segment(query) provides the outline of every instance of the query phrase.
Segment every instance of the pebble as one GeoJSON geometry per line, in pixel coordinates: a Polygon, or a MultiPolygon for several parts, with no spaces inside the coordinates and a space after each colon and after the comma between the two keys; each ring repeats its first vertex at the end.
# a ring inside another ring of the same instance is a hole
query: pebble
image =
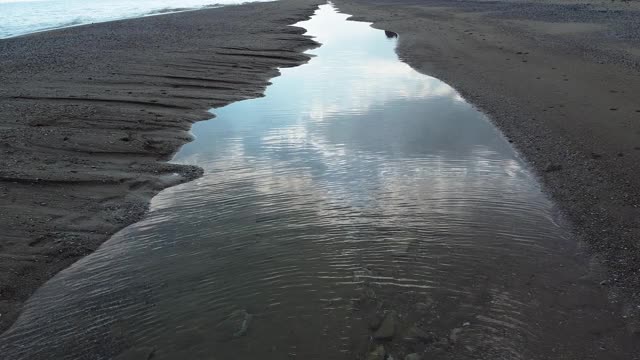
{"type": "Polygon", "coordinates": [[[222,335],[223,338],[228,339],[244,336],[248,330],[253,317],[253,315],[249,314],[246,310],[242,309],[243,310],[237,310],[231,313],[220,325],[222,329],[223,334],[222,335]]]}
{"type": "Polygon", "coordinates": [[[395,334],[396,330],[397,323],[396,317],[397,315],[395,311],[391,311],[387,313],[387,314],[379,327],[374,334],[374,339],[379,340],[388,340],[393,338],[395,334]]]}
{"type": "Polygon", "coordinates": [[[156,353],[156,349],[149,347],[143,346],[129,349],[125,351],[119,355],[114,358],[117,360],[149,360],[154,358],[156,353]]]}
{"type": "Polygon", "coordinates": [[[370,330],[374,331],[378,329],[381,326],[383,318],[377,315],[374,315],[369,319],[368,324],[370,330]]]}
{"type": "Polygon", "coordinates": [[[434,302],[431,298],[427,298],[424,302],[418,302],[414,305],[416,310],[417,311],[421,313],[425,313],[429,311],[432,307],[434,302]]]}
{"type": "Polygon", "coordinates": [[[560,165],[548,164],[546,168],[545,167],[545,172],[553,172],[562,170],[562,166],[560,165]]]}
{"type": "Polygon", "coordinates": [[[406,333],[404,337],[405,341],[416,342],[431,343],[436,340],[436,336],[432,333],[427,332],[417,326],[412,326],[406,333]]]}
{"type": "Polygon", "coordinates": [[[422,358],[423,357],[416,353],[412,353],[405,356],[404,360],[421,360],[422,358]]]}
{"type": "Polygon", "coordinates": [[[386,351],[384,347],[385,346],[379,345],[375,350],[371,352],[367,355],[366,360],[385,360],[386,355],[386,351]]]}
{"type": "Polygon", "coordinates": [[[460,335],[461,331],[462,333],[462,328],[454,328],[451,332],[449,338],[449,339],[451,343],[455,343],[458,342],[460,335]]]}

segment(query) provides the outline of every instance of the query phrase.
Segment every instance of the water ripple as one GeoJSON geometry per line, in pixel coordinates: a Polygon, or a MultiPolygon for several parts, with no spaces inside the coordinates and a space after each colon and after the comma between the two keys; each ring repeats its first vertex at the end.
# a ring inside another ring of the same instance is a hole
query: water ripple
{"type": "Polygon", "coordinates": [[[102,248],[52,279],[29,301],[21,318],[0,341],[0,349],[12,359],[144,358],[153,354],[154,359],[255,358],[353,359],[371,347],[369,321],[391,309],[400,317],[397,340],[385,345],[400,358],[411,350],[456,358],[530,359],[532,348],[537,355],[554,352],[549,339],[564,331],[557,318],[566,315],[552,310],[573,298],[599,299],[596,287],[566,285],[585,274],[584,266],[570,255],[575,246],[554,216],[553,207],[515,153],[487,119],[442,81],[419,74],[395,58],[394,40],[362,23],[350,22],[325,5],[313,19],[302,24],[324,44],[309,64],[283,71],[263,97],[215,110],[216,119],[195,125],[196,141],[182,148],[175,161],[203,166],[206,175],[191,183],[170,188],[155,197],[147,219],[118,233],[102,248]],[[416,325],[434,333],[434,342],[420,345],[404,342],[401,334],[416,325]]]}

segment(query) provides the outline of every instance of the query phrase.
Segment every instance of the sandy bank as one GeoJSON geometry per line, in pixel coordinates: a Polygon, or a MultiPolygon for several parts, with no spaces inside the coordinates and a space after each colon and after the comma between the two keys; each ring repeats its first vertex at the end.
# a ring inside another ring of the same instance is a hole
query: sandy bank
{"type": "Polygon", "coordinates": [[[316,44],[303,34],[304,29],[288,26],[312,15],[318,0],[286,1],[244,5],[105,23],[46,32],[0,41],[0,222],[0,331],[7,329],[15,319],[23,303],[36,288],[59,271],[95,249],[113,233],[137,220],[144,214],[150,198],[164,188],[199,176],[200,169],[169,164],[165,162],[181,145],[190,140],[188,132],[193,122],[212,117],[206,110],[240,100],[261,96],[270,78],[278,75],[278,67],[295,66],[308,61],[303,52],[316,44]]]}
{"type": "Polygon", "coordinates": [[[374,22],[374,27],[401,34],[397,51],[402,59],[423,73],[435,76],[451,84],[473,103],[486,112],[533,166],[548,190],[574,225],[576,234],[587,244],[594,257],[605,264],[610,275],[601,284],[611,287],[611,300],[620,301],[630,321],[631,332],[639,333],[637,304],[640,299],[640,250],[638,246],[640,209],[640,87],[640,17],[637,3],[583,2],[560,3],[552,1],[528,2],[441,1],[423,0],[337,0],[336,4],[344,12],[357,15],[353,19],[374,22]]]}

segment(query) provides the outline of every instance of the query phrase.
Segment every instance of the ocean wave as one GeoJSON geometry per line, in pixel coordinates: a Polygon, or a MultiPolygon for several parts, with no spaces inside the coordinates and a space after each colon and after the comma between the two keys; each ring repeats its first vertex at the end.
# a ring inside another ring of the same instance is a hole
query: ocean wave
{"type": "Polygon", "coordinates": [[[70,21],[59,24],[49,28],[47,29],[52,29],[69,27],[74,26],[90,23],[94,20],[93,19],[85,17],[78,17],[76,18],[75,18],[70,21]]]}
{"type": "Polygon", "coordinates": [[[146,15],[144,16],[157,15],[171,13],[196,10],[200,9],[215,8],[225,6],[234,5],[236,4],[231,4],[211,3],[213,4],[208,4],[200,6],[192,7],[184,7],[178,8],[168,7],[160,9],[150,11],[144,14],[146,15]]]}
{"type": "Polygon", "coordinates": [[[150,11],[144,14],[147,15],[155,15],[169,13],[177,12],[186,11],[197,9],[198,8],[174,8],[166,7],[168,8],[164,8],[150,11]]]}
{"type": "MultiPolygon", "coordinates": [[[[71,17],[76,14],[80,15],[78,9],[67,9],[63,11],[59,6],[62,1],[55,0],[47,3],[49,7],[35,8],[21,7],[19,12],[9,17],[0,12],[0,39],[8,38],[33,33],[71,27],[80,25],[158,15],[181,12],[222,7],[250,3],[239,0],[232,0],[228,3],[220,3],[198,4],[198,1],[187,1],[187,6],[169,6],[157,9],[150,8],[146,9],[132,8],[120,12],[116,11],[107,11],[98,6],[93,9],[82,9],[87,14],[92,16],[83,16],[71,17]],[[45,13],[49,16],[47,17],[37,16],[45,13]]],[[[0,0],[0,6],[4,1],[0,0]]]]}

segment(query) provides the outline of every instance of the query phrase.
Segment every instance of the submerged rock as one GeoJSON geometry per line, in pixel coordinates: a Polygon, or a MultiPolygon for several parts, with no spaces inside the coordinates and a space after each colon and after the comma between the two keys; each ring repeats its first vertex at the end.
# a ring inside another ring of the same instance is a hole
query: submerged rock
{"type": "Polygon", "coordinates": [[[246,334],[248,330],[253,317],[253,315],[249,314],[246,310],[242,309],[243,310],[237,310],[231,313],[220,325],[221,334],[223,339],[229,339],[242,336],[246,334]]]}
{"type": "Polygon", "coordinates": [[[429,298],[425,298],[424,301],[415,303],[414,307],[416,311],[420,314],[424,314],[428,313],[431,309],[433,307],[434,303],[433,299],[429,298]]]}
{"type": "Polygon", "coordinates": [[[141,347],[131,348],[120,354],[113,359],[117,360],[151,360],[155,357],[156,349],[151,347],[143,346],[141,347]]]}
{"type": "Polygon", "coordinates": [[[416,326],[412,326],[414,327],[409,328],[405,334],[404,338],[406,341],[415,342],[430,343],[434,342],[438,339],[435,334],[426,331],[416,326]]]}
{"type": "Polygon", "coordinates": [[[422,360],[422,356],[416,353],[412,353],[405,356],[404,360],[422,360]]]}
{"type": "Polygon", "coordinates": [[[460,334],[462,333],[463,329],[461,328],[454,328],[451,332],[449,338],[450,343],[454,344],[458,342],[459,340],[460,334]]]}
{"type": "Polygon", "coordinates": [[[397,318],[396,320],[397,315],[395,311],[389,311],[382,322],[379,327],[374,334],[374,339],[379,340],[388,340],[393,338],[395,334],[397,325],[397,318]]]}
{"type": "Polygon", "coordinates": [[[378,346],[377,346],[375,350],[371,352],[367,355],[366,360],[385,360],[386,355],[386,351],[384,347],[385,346],[380,345],[378,346]]]}
{"type": "Polygon", "coordinates": [[[370,330],[375,331],[380,328],[381,325],[384,318],[376,314],[373,314],[368,320],[368,325],[370,330]]]}

